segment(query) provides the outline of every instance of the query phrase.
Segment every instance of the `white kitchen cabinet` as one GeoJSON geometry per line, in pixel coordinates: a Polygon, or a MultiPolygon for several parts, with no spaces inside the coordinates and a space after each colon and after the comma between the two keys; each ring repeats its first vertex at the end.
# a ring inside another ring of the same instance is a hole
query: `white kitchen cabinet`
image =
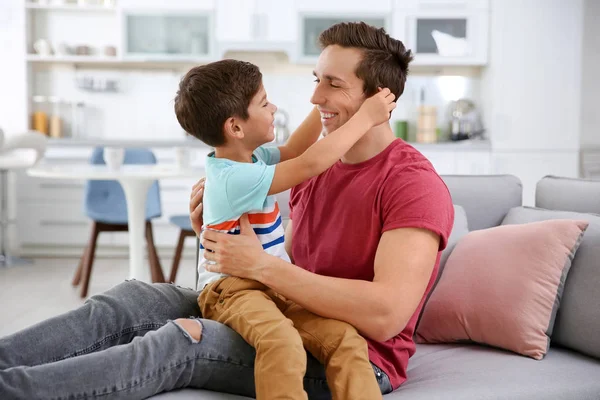
{"type": "Polygon", "coordinates": [[[211,61],[215,59],[214,20],[214,14],[211,10],[191,9],[126,8],[122,10],[121,17],[122,47],[123,61],[211,61]]]}
{"type": "Polygon", "coordinates": [[[386,28],[388,31],[390,26],[390,18],[386,13],[375,11],[349,12],[347,11],[331,13],[321,12],[303,11],[299,13],[299,39],[297,43],[295,62],[302,64],[315,64],[321,51],[318,44],[318,38],[321,32],[333,25],[342,22],[353,22],[362,21],[370,25],[386,28]]]}
{"type": "Polygon", "coordinates": [[[395,0],[392,21],[392,35],[403,42],[407,48],[411,50],[415,56],[414,65],[486,65],[488,58],[489,17],[488,0],[470,0],[458,1],[436,0],[395,0]]]}
{"type": "Polygon", "coordinates": [[[450,151],[437,151],[433,150],[429,151],[425,150],[421,152],[432,164],[438,174],[443,175],[451,175],[455,173],[455,166],[456,158],[454,152],[450,151]]]}
{"type": "Polygon", "coordinates": [[[483,175],[490,174],[492,169],[491,162],[491,151],[458,151],[455,153],[455,169],[454,173],[460,175],[483,175]]]}
{"type": "Polygon", "coordinates": [[[445,149],[443,150],[427,148],[428,146],[420,150],[417,144],[417,149],[429,160],[440,175],[482,175],[489,174],[492,168],[491,163],[491,154],[490,150],[459,150],[445,149]]]}
{"type": "Polygon", "coordinates": [[[321,0],[296,0],[294,1],[296,9],[300,12],[321,13],[329,15],[342,15],[347,12],[358,13],[369,13],[369,12],[385,14],[390,12],[392,8],[392,0],[380,0],[368,2],[361,0],[329,0],[325,1],[321,0]]]}
{"type": "Polygon", "coordinates": [[[290,55],[294,50],[294,45],[297,35],[297,25],[295,9],[291,3],[273,0],[258,0],[254,1],[240,0],[222,0],[217,3],[216,14],[216,30],[215,35],[218,47],[218,54],[222,57],[226,51],[283,51],[290,55]]]}
{"type": "Polygon", "coordinates": [[[221,0],[169,0],[168,2],[164,0],[117,0],[116,2],[117,6],[125,9],[130,8],[170,9],[171,10],[175,9],[192,10],[199,10],[210,11],[215,9],[216,3],[221,0]]]}

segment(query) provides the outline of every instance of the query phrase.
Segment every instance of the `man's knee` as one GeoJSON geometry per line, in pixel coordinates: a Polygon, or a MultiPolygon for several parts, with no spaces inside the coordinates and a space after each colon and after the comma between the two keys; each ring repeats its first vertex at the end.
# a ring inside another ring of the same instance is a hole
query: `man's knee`
{"type": "Polygon", "coordinates": [[[202,325],[199,320],[195,319],[184,318],[180,318],[173,321],[191,337],[193,341],[198,342],[200,341],[202,332],[202,325]]]}

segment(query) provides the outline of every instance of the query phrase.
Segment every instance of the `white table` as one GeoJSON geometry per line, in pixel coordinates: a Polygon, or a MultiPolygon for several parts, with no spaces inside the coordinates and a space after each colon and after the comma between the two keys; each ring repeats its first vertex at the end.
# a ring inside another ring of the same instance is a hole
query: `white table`
{"type": "Polygon", "coordinates": [[[123,165],[118,169],[111,169],[104,165],[76,164],[63,164],[59,165],[38,165],[27,170],[28,175],[35,177],[54,179],[89,180],[118,180],[123,188],[127,203],[129,234],[130,268],[129,278],[148,281],[148,269],[144,267],[144,244],[146,200],[148,191],[155,180],[174,178],[187,178],[200,179],[204,174],[204,169],[188,168],[179,168],[174,165],[162,165],[158,164],[146,165],[123,165]]]}

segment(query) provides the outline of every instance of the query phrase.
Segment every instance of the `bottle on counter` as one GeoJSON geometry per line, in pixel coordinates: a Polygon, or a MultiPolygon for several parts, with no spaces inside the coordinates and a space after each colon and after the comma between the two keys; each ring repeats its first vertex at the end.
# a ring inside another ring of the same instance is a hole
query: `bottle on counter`
{"type": "Polygon", "coordinates": [[[63,137],[63,122],[61,116],[61,99],[53,96],[48,98],[48,102],[50,103],[52,112],[51,113],[49,125],[49,136],[53,138],[59,138],[63,137]]]}
{"type": "Polygon", "coordinates": [[[425,93],[424,88],[421,88],[420,97],[420,103],[418,109],[417,134],[416,141],[419,143],[433,143],[437,142],[437,108],[434,106],[425,104],[425,93]]]}
{"type": "Polygon", "coordinates": [[[34,110],[32,116],[32,129],[41,133],[48,136],[49,130],[47,104],[46,97],[42,96],[33,96],[33,106],[34,110]]]}

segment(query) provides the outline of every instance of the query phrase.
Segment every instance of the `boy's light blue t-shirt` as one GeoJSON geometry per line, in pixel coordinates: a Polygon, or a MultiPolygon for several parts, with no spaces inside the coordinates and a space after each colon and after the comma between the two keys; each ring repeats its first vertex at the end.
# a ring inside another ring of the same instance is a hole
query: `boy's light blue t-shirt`
{"type": "Polygon", "coordinates": [[[203,200],[204,204],[203,217],[205,225],[215,225],[236,218],[247,212],[262,210],[274,177],[275,166],[280,160],[280,150],[276,147],[261,147],[253,152],[253,164],[234,161],[222,158],[215,158],[213,152],[207,157],[206,166],[206,178],[205,191],[203,200]]]}
{"type": "MultiPolygon", "coordinates": [[[[243,213],[248,213],[250,222],[265,251],[268,253],[289,261],[284,244],[284,231],[278,205],[274,195],[268,195],[274,176],[276,164],[280,161],[280,150],[275,147],[258,147],[253,154],[253,163],[238,162],[222,158],[215,158],[213,153],[207,157],[206,166],[206,181],[203,201],[204,207],[203,214],[204,228],[235,234],[240,233],[239,219],[243,213]]],[[[199,274],[198,289],[202,289],[208,284],[227,275],[206,271],[204,265],[209,262],[204,257],[204,251],[201,246],[198,267],[199,274]]]]}

